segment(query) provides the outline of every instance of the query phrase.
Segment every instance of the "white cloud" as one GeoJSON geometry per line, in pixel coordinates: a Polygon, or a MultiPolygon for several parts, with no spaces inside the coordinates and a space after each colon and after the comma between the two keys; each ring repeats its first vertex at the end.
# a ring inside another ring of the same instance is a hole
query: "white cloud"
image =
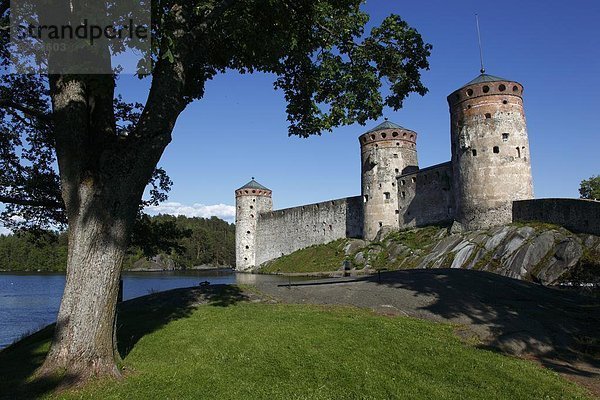
{"type": "Polygon", "coordinates": [[[235,207],[230,205],[222,204],[208,205],[200,204],[186,205],[176,202],[166,202],[156,206],[151,206],[146,208],[145,211],[149,214],[153,215],[160,214],[166,214],[178,216],[181,215],[189,217],[197,217],[210,218],[212,215],[230,222],[233,222],[235,215],[235,207]]]}
{"type": "Polygon", "coordinates": [[[3,226],[0,226],[0,235],[7,235],[12,233],[11,231],[3,226]]]}

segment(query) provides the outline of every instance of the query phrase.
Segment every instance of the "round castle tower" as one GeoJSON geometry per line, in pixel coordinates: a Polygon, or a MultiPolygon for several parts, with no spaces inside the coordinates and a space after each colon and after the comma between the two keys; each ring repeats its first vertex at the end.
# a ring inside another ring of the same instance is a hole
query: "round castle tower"
{"type": "Polygon", "coordinates": [[[367,240],[373,240],[381,228],[385,226],[399,229],[398,190],[396,183],[396,176],[418,169],[416,145],[417,133],[390,122],[386,121],[360,136],[359,140],[361,148],[361,192],[363,200],[364,223],[363,228],[363,237],[367,240]]]}
{"type": "Polygon", "coordinates": [[[272,191],[261,185],[252,178],[250,182],[235,191],[236,197],[236,270],[241,271],[245,271],[249,270],[255,266],[256,252],[256,230],[258,217],[261,212],[272,211],[272,191]]]}
{"type": "Polygon", "coordinates": [[[512,222],[512,204],[514,200],[529,199],[533,197],[533,192],[528,137],[522,96],[523,86],[517,82],[485,74],[482,70],[482,74],[448,96],[451,119],[451,142],[455,189],[455,197],[457,214],[455,219],[467,230],[481,229],[512,222]]]}

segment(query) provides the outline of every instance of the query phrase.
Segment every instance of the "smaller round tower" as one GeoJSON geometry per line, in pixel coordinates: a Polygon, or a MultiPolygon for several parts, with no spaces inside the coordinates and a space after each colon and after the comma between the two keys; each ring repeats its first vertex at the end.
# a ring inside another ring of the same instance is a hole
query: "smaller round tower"
{"type": "Polygon", "coordinates": [[[396,176],[418,169],[416,143],[417,133],[388,121],[386,121],[360,136],[361,156],[362,169],[361,174],[361,190],[363,201],[364,220],[363,225],[363,237],[367,240],[373,240],[382,227],[399,228],[398,188],[396,186],[396,176]]]}
{"type": "Polygon", "coordinates": [[[236,201],[236,271],[248,271],[255,267],[256,253],[256,235],[257,223],[260,213],[268,211],[272,211],[272,191],[257,182],[253,178],[250,182],[235,191],[236,201]]]}
{"type": "Polygon", "coordinates": [[[512,222],[512,202],[516,200],[529,199],[533,197],[533,190],[530,161],[529,145],[523,101],[523,86],[517,82],[486,74],[482,70],[482,74],[448,96],[451,118],[451,142],[456,206],[457,212],[456,219],[465,230],[481,229],[512,222]]]}

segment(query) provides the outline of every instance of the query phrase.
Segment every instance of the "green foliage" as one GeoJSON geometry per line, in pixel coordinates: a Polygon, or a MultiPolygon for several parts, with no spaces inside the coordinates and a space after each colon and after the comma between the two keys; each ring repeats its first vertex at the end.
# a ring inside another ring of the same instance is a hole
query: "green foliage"
{"type": "Polygon", "coordinates": [[[581,182],[579,191],[580,193],[580,198],[584,199],[595,200],[600,200],[600,175],[596,175],[598,176],[593,176],[588,179],[581,182]]]}
{"type": "MultiPolygon", "coordinates": [[[[160,215],[153,217],[144,216],[137,224],[136,228],[137,232],[124,260],[124,269],[131,269],[137,261],[159,254],[163,254],[173,259],[177,268],[189,268],[196,265],[208,264],[223,265],[235,265],[235,226],[215,217],[209,219],[199,218],[176,217],[167,215],[160,215]]],[[[41,230],[34,231],[20,231],[14,235],[0,236],[0,270],[23,271],[64,271],[67,263],[68,241],[67,234],[41,230]]]]}
{"type": "Polygon", "coordinates": [[[325,244],[312,246],[281,257],[267,264],[261,268],[260,272],[267,273],[274,273],[278,272],[287,273],[320,272],[336,271],[341,267],[345,258],[344,247],[347,242],[345,239],[341,239],[325,244]]]}
{"type": "Polygon", "coordinates": [[[435,237],[440,231],[440,227],[433,226],[423,228],[413,229],[396,232],[392,232],[386,239],[388,241],[394,241],[402,244],[414,250],[418,250],[425,249],[433,245],[436,241],[435,237]]]}
{"type": "MultiPolygon", "coordinates": [[[[97,381],[83,388],[51,394],[48,387],[42,389],[29,382],[23,389],[22,398],[99,399],[145,399],[162,398],[185,399],[203,398],[226,399],[358,399],[362,398],[463,399],[589,399],[582,389],[534,363],[467,345],[457,338],[451,326],[403,317],[386,317],[349,307],[322,307],[303,305],[278,305],[229,301],[221,295],[210,304],[197,307],[181,304],[186,292],[175,292],[168,298],[160,294],[147,297],[133,307],[124,307],[119,314],[119,342],[131,340],[122,367],[128,372],[123,380],[97,381]]],[[[50,341],[50,332],[43,332],[0,353],[0,383],[11,396],[19,379],[23,382],[41,361],[50,341]]]]}

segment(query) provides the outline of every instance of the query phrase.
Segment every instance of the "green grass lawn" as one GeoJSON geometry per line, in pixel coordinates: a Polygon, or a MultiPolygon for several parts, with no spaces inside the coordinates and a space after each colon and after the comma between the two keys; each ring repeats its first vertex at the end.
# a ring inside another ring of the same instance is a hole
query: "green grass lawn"
{"type": "MultiPolygon", "coordinates": [[[[526,361],[471,347],[461,342],[454,334],[451,326],[402,317],[388,317],[353,308],[270,304],[239,301],[244,296],[238,293],[236,301],[223,301],[223,296],[216,296],[212,304],[194,307],[191,298],[177,302],[168,299],[185,291],[160,294],[129,305],[123,310],[120,333],[126,378],[121,381],[96,382],[80,390],[60,393],[55,398],[78,399],[376,399],[404,398],[409,399],[566,399],[587,398],[582,390],[551,372],[526,361]]],[[[27,340],[0,354],[1,389],[5,392],[16,384],[18,378],[40,362],[47,347],[47,333],[27,340]]],[[[32,396],[34,387],[29,387],[21,396],[32,396]]]]}
{"type": "Polygon", "coordinates": [[[259,272],[266,273],[278,273],[276,272],[291,273],[329,272],[340,269],[345,258],[344,247],[347,242],[344,238],[324,244],[316,245],[303,249],[294,252],[276,259],[261,268],[259,272]]]}

